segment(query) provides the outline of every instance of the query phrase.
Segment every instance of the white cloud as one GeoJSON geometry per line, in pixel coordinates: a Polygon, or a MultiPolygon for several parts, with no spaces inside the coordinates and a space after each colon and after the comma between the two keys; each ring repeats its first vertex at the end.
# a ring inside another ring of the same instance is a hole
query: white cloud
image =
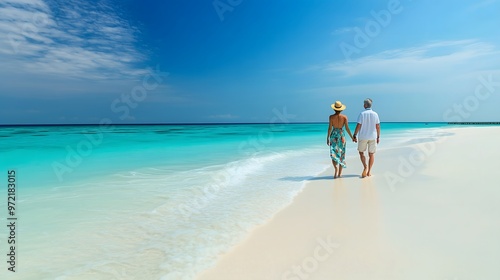
{"type": "Polygon", "coordinates": [[[29,74],[42,75],[51,75],[63,77],[83,79],[132,79],[146,73],[137,66],[147,58],[135,47],[138,30],[130,26],[127,21],[120,17],[114,9],[104,1],[95,2],[91,3],[83,0],[60,1],[26,0],[4,0],[0,5],[0,33],[5,35],[0,38],[0,57],[4,71],[17,72],[25,76],[29,74]]]}
{"type": "Polygon", "coordinates": [[[402,49],[389,50],[376,54],[359,58],[348,62],[342,61],[329,64],[323,69],[336,73],[338,78],[353,78],[363,76],[370,76],[394,78],[399,77],[415,78],[416,77],[439,77],[453,74],[468,73],[478,71],[487,64],[491,64],[491,57],[497,57],[498,52],[493,45],[473,40],[463,40],[459,41],[443,41],[430,43],[422,46],[402,49]]]}
{"type": "MultiPolygon", "coordinates": [[[[460,102],[475,92],[476,88],[485,80],[491,79],[498,90],[498,83],[500,79],[500,51],[493,45],[475,40],[460,40],[458,41],[444,41],[434,42],[414,47],[389,50],[356,59],[349,62],[334,62],[323,66],[321,71],[317,71],[315,75],[323,77],[321,81],[314,87],[302,89],[303,94],[312,94],[320,96],[341,96],[345,98],[365,98],[367,94],[380,99],[388,98],[400,102],[415,101],[417,97],[430,98],[435,102],[426,113],[434,114],[436,119],[441,118],[441,113],[455,102],[460,102]]],[[[499,101],[500,96],[495,93],[488,101],[493,103],[499,101]]],[[[407,112],[397,111],[404,116],[407,112]]],[[[490,106],[483,103],[484,108],[490,106]]]]}

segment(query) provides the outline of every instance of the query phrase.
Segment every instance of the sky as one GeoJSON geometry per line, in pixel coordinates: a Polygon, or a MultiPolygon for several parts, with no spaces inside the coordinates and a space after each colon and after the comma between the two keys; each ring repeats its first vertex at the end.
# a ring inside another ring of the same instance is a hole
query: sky
{"type": "Polygon", "coordinates": [[[0,124],[97,124],[106,121],[116,123],[214,123],[325,122],[332,113],[331,104],[338,100],[347,105],[345,113],[352,122],[363,109],[363,99],[371,98],[382,122],[500,121],[497,107],[500,101],[500,0],[431,1],[427,0],[362,0],[358,1],[316,0],[139,0],[0,0],[0,124]]]}

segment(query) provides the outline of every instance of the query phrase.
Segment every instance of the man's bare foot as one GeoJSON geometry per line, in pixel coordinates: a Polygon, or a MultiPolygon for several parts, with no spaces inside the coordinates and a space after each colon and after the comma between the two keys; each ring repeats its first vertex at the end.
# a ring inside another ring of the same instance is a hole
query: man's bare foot
{"type": "Polygon", "coordinates": [[[367,172],[366,168],[365,168],[362,173],[361,177],[364,178],[367,176],[367,172]]]}

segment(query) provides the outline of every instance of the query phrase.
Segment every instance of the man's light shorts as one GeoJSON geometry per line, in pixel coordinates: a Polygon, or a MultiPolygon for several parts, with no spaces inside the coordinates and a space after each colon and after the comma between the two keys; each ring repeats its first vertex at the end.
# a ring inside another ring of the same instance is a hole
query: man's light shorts
{"type": "Polygon", "coordinates": [[[365,152],[367,149],[368,147],[368,152],[371,153],[375,153],[377,147],[376,140],[358,140],[358,151],[361,152],[365,152]]]}

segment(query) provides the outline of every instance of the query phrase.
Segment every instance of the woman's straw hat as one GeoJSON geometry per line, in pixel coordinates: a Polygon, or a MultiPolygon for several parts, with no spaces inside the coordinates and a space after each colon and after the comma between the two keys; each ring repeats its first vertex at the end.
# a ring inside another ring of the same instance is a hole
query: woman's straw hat
{"type": "Polygon", "coordinates": [[[339,101],[337,101],[333,104],[331,104],[331,108],[336,111],[342,111],[347,107],[339,101]]]}

